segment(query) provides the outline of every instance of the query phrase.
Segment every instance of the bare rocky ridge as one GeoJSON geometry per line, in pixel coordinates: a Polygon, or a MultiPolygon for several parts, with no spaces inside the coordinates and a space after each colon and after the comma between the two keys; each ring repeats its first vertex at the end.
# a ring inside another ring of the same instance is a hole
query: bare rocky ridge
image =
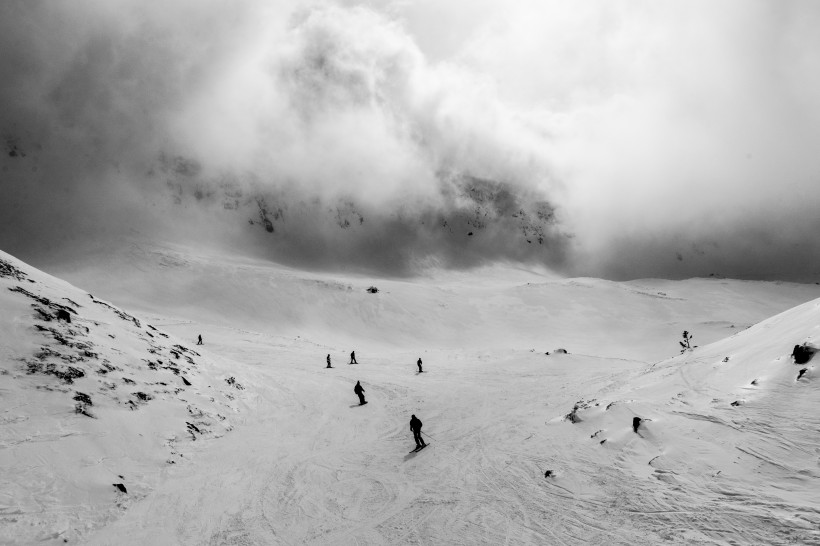
{"type": "Polygon", "coordinates": [[[489,245],[494,253],[507,254],[511,257],[556,262],[560,260],[569,236],[560,226],[555,206],[537,195],[526,195],[511,184],[460,172],[438,172],[440,201],[437,205],[404,203],[378,208],[363,205],[350,198],[324,199],[280,188],[275,180],[266,183],[251,176],[223,175],[213,179],[203,175],[197,162],[183,157],[162,154],[150,175],[164,184],[170,200],[178,206],[211,209],[211,213],[237,213],[225,216],[232,222],[243,221],[270,234],[285,259],[289,250],[295,247],[308,252],[299,242],[324,237],[326,246],[342,240],[351,248],[381,240],[385,244],[406,246],[406,253],[439,253],[423,241],[436,240],[445,247],[444,255],[451,254],[459,260],[472,261],[470,246],[489,245]],[[499,246],[498,240],[509,242],[499,246]]]}

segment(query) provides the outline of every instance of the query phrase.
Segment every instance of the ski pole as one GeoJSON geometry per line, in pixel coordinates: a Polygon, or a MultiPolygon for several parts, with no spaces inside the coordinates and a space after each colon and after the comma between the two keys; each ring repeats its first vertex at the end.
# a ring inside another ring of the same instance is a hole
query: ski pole
{"type": "Polygon", "coordinates": [[[435,438],[422,431],[420,431],[421,433],[422,434],[426,436],[431,439],[435,439],[435,438]]]}

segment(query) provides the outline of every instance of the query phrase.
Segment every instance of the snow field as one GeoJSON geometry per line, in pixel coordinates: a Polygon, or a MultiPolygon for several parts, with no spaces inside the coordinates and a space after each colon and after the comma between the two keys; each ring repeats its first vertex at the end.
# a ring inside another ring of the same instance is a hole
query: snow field
{"type": "MultiPolygon", "coordinates": [[[[789,355],[793,344],[816,340],[820,317],[816,300],[785,311],[820,294],[817,286],[720,280],[607,282],[593,279],[556,279],[517,269],[512,284],[500,269],[460,275],[449,273],[402,281],[299,272],[285,268],[163,248],[87,260],[87,268],[66,268],[66,277],[124,306],[174,340],[204,339],[195,368],[209,432],[198,436],[185,430],[191,394],[164,395],[135,410],[98,409],[99,436],[46,437],[54,448],[48,463],[63,467],[53,474],[35,464],[17,481],[4,469],[3,484],[18,484],[3,500],[2,531],[11,543],[25,543],[17,533],[25,526],[38,541],[60,543],[64,537],[90,544],[659,544],[817,543],[818,421],[814,363],[800,381],[789,355]],[[408,420],[414,412],[423,422],[431,446],[415,454],[408,420]],[[669,359],[684,328],[696,334],[697,349],[669,359]],[[109,484],[124,467],[129,494],[117,493],[109,484]],[[352,389],[360,379],[369,403],[360,408],[352,389]],[[78,476],[74,492],[56,485],[68,475],[78,476]],[[231,430],[218,431],[216,413],[228,416],[231,430]],[[634,415],[647,419],[635,435],[630,425],[634,415]],[[347,365],[350,350],[356,350],[359,365],[347,365]],[[246,388],[240,391],[225,383],[230,376],[246,388]],[[425,373],[416,374],[417,357],[423,358],[425,373]],[[372,283],[380,287],[378,295],[364,292],[372,283]],[[176,442],[162,444],[173,429],[176,442]],[[324,369],[329,352],[335,369],[324,369]],[[94,441],[107,450],[97,455],[94,441]],[[575,423],[565,417],[575,409],[575,423]]],[[[9,291],[2,303],[19,306],[4,316],[3,330],[26,334],[4,338],[4,353],[22,359],[44,341],[31,328],[31,311],[25,298],[9,291]]],[[[146,350],[145,332],[115,316],[97,322],[125,327],[133,338],[125,356],[146,350]]],[[[69,393],[44,393],[64,398],[63,431],[94,420],[72,412],[69,393]]],[[[21,471],[26,441],[0,450],[21,471]]],[[[148,385],[158,373],[179,377],[163,368],[142,371],[134,378],[148,385]]],[[[25,431],[37,437],[27,405],[25,431]]],[[[4,418],[23,413],[3,405],[4,418]]],[[[38,378],[16,372],[18,383],[38,378]]]]}

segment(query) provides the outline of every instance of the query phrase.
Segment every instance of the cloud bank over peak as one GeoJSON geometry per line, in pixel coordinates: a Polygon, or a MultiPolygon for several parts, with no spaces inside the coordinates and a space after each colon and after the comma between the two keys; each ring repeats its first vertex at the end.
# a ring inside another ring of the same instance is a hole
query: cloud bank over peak
{"type": "Polygon", "coordinates": [[[814,4],[625,2],[595,2],[573,10],[559,2],[474,3],[390,2],[244,2],[173,0],[160,8],[131,0],[85,0],[69,6],[43,2],[9,2],[0,6],[0,45],[10,53],[0,60],[3,199],[0,244],[27,259],[82,238],[116,236],[131,229],[163,236],[221,239],[277,260],[319,267],[358,266],[398,274],[412,273],[419,262],[464,267],[498,259],[541,264],[569,273],[610,277],[721,275],[807,280],[820,272],[820,247],[814,236],[820,224],[812,202],[820,199],[820,162],[813,150],[820,141],[820,81],[812,69],[820,48],[811,23],[820,21],[814,4]]]}

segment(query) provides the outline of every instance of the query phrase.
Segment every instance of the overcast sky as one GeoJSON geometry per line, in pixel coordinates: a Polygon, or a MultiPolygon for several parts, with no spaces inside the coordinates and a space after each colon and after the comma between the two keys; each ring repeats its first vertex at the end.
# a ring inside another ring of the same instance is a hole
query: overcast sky
{"type": "Polygon", "coordinates": [[[186,211],[185,222],[173,224],[167,185],[155,175],[162,154],[191,158],[203,166],[199,178],[240,180],[308,202],[352,204],[367,212],[368,228],[344,237],[302,219],[299,230],[277,230],[281,251],[311,248],[314,255],[341,244],[345,255],[370,255],[369,265],[400,259],[384,249],[400,246],[416,257],[445,255],[453,265],[479,263],[480,257],[540,262],[570,274],[622,278],[661,276],[676,278],[714,273],[735,277],[820,281],[820,3],[810,1],[521,1],[461,0],[297,2],[82,0],[70,2],[8,1],[0,4],[0,131],[2,137],[0,247],[29,259],[72,240],[116,232],[119,225],[146,231],[163,217],[166,238],[186,226],[239,230],[212,219],[213,210],[186,211]],[[420,223],[456,205],[443,187],[442,172],[458,172],[505,183],[517,204],[541,200],[554,204],[558,223],[547,238],[548,248],[514,247],[501,228],[466,250],[463,241],[444,240],[420,223]]]}

